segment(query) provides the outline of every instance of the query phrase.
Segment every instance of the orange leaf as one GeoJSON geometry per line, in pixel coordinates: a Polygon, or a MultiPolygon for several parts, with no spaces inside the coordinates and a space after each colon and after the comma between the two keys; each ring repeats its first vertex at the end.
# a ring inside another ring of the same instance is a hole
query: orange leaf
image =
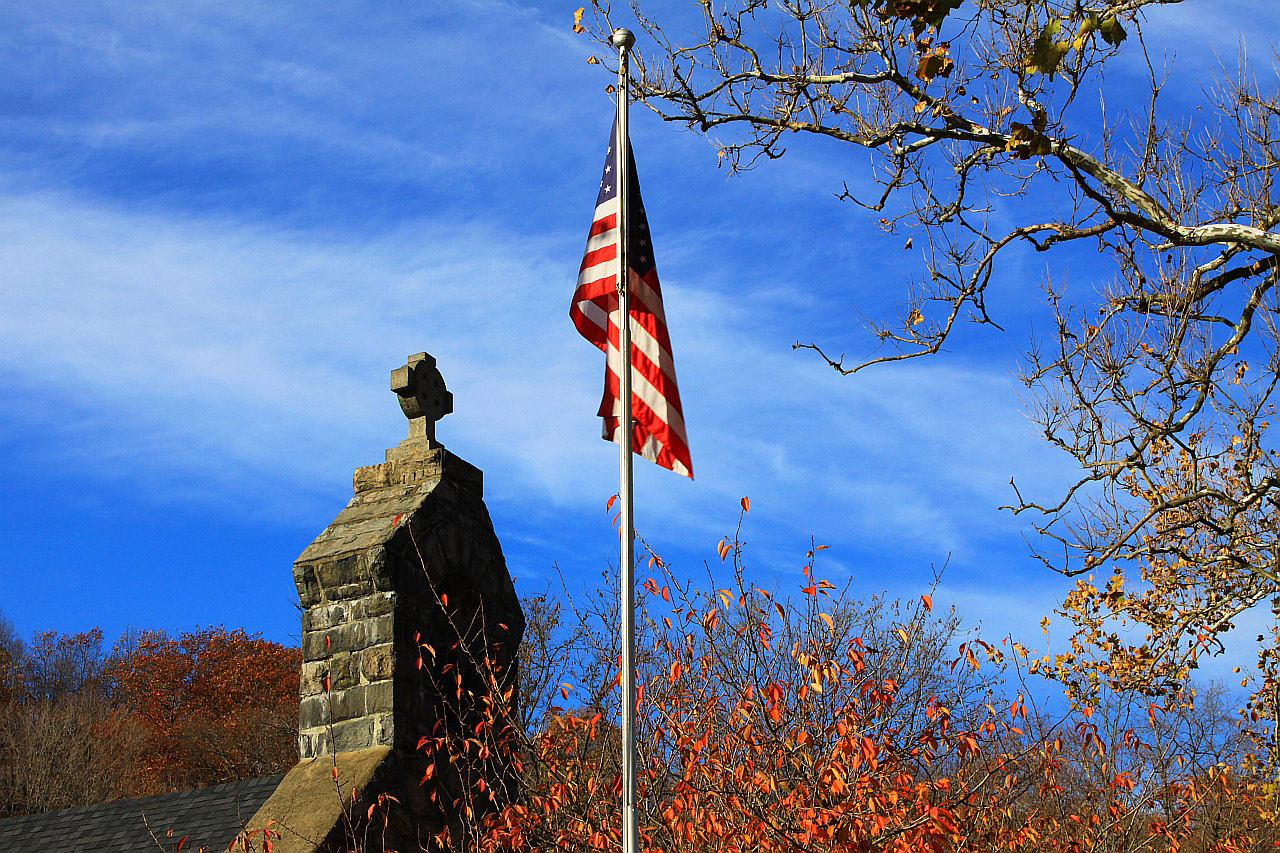
{"type": "Polygon", "coordinates": [[[749,497],[744,496],[740,502],[742,508],[744,512],[750,512],[750,502],[749,497]]]}
{"type": "Polygon", "coordinates": [[[933,604],[931,596],[927,595],[921,595],[921,600],[925,607],[927,612],[931,612],[933,608],[933,604]]]}
{"type": "Polygon", "coordinates": [[[339,773],[337,766],[333,766],[332,771],[332,777],[335,781],[338,779],[339,773]]]}
{"type": "Polygon", "coordinates": [[[619,496],[618,494],[614,494],[607,500],[606,507],[606,512],[610,509],[619,496]]]}
{"type": "Polygon", "coordinates": [[[727,539],[722,539],[717,545],[717,552],[721,560],[725,560],[730,550],[730,546],[727,539]]]}

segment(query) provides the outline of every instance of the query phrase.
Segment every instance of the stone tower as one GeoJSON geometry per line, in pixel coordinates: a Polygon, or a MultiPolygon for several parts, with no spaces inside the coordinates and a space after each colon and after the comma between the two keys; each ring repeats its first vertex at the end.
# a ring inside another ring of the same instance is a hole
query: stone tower
{"type": "Polygon", "coordinates": [[[294,562],[293,573],[303,609],[299,762],[248,826],[251,832],[275,820],[274,848],[281,853],[343,849],[344,820],[334,789],[346,796],[354,785],[358,800],[345,808],[360,817],[381,792],[397,798],[386,840],[387,848],[411,849],[416,840],[453,821],[448,802],[465,788],[467,776],[483,776],[500,797],[514,782],[497,749],[482,767],[463,767],[435,778],[434,787],[419,784],[434,758],[423,740],[439,743],[486,720],[498,728],[514,711],[517,648],[525,621],[484,501],[482,473],[437,443],[435,422],[452,411],[453,401],[431,356],[421,352],[392,372],[391,385],[409,422],[409,437],[386,452],[386,462],[355,470],[353,499],[294,562]]]}

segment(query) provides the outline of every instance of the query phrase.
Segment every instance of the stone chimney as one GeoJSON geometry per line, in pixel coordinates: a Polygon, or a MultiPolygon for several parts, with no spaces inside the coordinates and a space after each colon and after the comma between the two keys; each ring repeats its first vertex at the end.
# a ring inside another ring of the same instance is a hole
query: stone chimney
{"type": "MultiPolygon", "coordinates": [[[[435,441],[435,422],[453,410],[452,396],[430,356],[421,352],[392,372],[391,385],[409,422],[409,437],[386,452],[386,462],[355,470],[353,500],[294,562],[293,572],[302,605],[302,663],[299,738],[301,760],[247,827],[251,834],[272,820],[276,853],[347,849],[345,819],[337,805],[340,793],[349,816],[362,817],[381,792],[396,797],[385,843],[389,849],[407,849],[452,820],[450,795],[458,795],[463,777],[437,779],[433,801],[420,783],[433,758],[419,747],[421,740],[451,736],[485,718],[514,719],[516,652],[525,621],[484,501],[482,473],[435,441]],[[476,704],[476,696],[497,698],[490,713],[476,704]]],[[[497,749],[484,767],[458,770],[483,775],[501,797],[515,784],[497,749]]]]}

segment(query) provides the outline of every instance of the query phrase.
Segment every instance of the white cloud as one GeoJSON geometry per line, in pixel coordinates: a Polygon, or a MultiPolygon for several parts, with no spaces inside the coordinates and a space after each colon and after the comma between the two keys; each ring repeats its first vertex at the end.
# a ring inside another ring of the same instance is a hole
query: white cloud
{"type": "MultiPolygon", "coordinates": [[[[606,493],[614,465],[611,448],[595,437],[600,365],[593,349],[575,336],[565,317],[573,255],[558,257],[561,244],[519,239],[478,226],[413,225],[377,238],[337,240],[230,223],[138,214],[47,193],[0,197],[0,331],[7,339],[0,368],[81,419],[76,447],[111,441],[146,444],[151,464],[194,470],[209,478],[274,472],[296,483],[344,481],[354,460],[398,439],[403,426],[384,380],[393,360],[424,347],[436,354],[457,398],[457,412],[439,427],[443,439],[511,483],[503,488],[560,505],[578,505],[606,493]]],[[[752,296],[736,303],[673,282],[667,284],[669,307],[683,334],[675,343],[700,480],[689,489],[643,479],[670,499],[658,512],[673,518],[748,491],[787,497],[790,509],[777,518],[790,526],[850,525],[882,541],[911,540],[939,549],[958,549],[1003,527],[993,509],[1015,464],[1037,467],[1043,456],[1013,408],[1009,378],[932,364],[842,380],[753,334],[752,296]]]]}

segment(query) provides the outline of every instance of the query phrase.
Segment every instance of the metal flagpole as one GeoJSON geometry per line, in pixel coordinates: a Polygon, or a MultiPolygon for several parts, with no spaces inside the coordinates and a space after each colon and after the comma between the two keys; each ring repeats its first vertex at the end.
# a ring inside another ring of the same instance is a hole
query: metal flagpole
{"type": "Polygon", "coordinates": [[[617,137],[614,144],[617,182],[619,247],[618,254],[619,337],[621,418],[619,426],[620,464],[621,536],[620,581],[622,733],[622,853],[639,853],[636,816],[636,713],[634,591],[634,537],[632,487],[632,435],[633,431],[629,267],[627,255],[629,236],[629,142],[628,127],[629,53],[635,39],[628,29],[616,29],[610,41],[619,51],[617,95],[617,137]]]}

